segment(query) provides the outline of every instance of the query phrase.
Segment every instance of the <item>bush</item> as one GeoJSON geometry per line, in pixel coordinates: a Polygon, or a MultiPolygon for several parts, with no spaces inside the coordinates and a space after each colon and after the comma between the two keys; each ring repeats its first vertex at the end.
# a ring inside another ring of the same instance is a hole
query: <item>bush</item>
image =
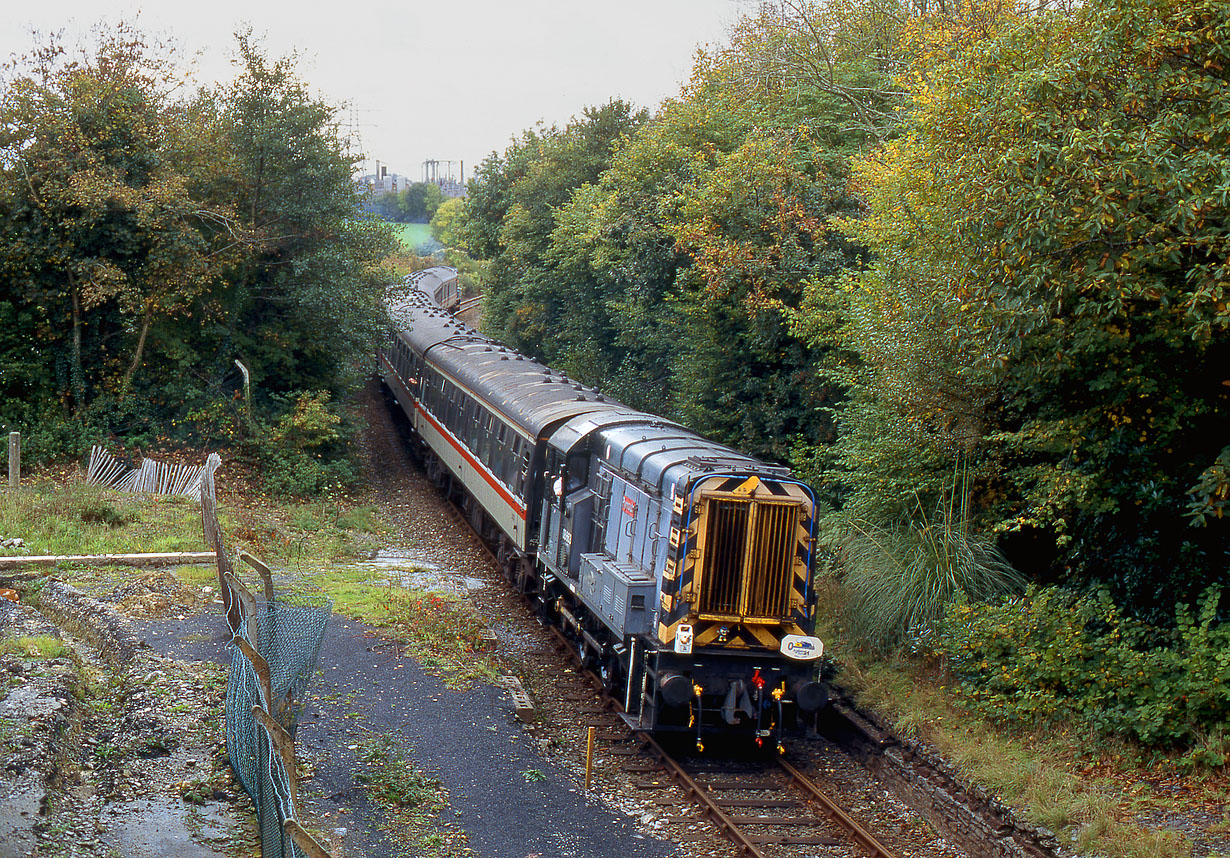
{"type": "Polygon", "coordinates": [[[191,412],[195,435],[202,439],[220,439],[233,444],[261,470],[268,490],[276,495],[295,497],[312,497],[353,486],[359,479],[358,469],[347,457],[350,428],[332,409],[330,393],[326,390],[273,397],[274,403],[284,411],[271,422],[240,413],[225,401],[191,412]]]}
{"type": "Polygon", "coordinates": [[[925,513],[916,495],[917,512],[910,521],[893,527],[860,520],[848,520],[847,531],[835,548],[838,562],[843,571],[844,619],[850,633],[873,651],[888,651],[910,636],[929,638],[951,602],[963,600],[987,601],[1024,588],[1024,580],[1001,555],[990,539],[974,531],[970,515],[968,482],[954,474],[947,491],[930,515],[925,513]]]}
{"type": "Polygon", "coordinates": [[[1024,595],[992,605],[954,605],[947,611],[937,647],[959,680],[959,692],[974,710],[995,719],[1032,724],[1076,720],[1101,733],[1130,737],[1146,745],[1187,746],[1230,721],[1230,625],[1218,622],[1219,589],[1207,589],[1196,612],[1182,603],[1176,610],[1176,630],[1166,632],[1123,616],[1105,591],[1085,597],[1059,588],[1030,588],[1024,595]]]}

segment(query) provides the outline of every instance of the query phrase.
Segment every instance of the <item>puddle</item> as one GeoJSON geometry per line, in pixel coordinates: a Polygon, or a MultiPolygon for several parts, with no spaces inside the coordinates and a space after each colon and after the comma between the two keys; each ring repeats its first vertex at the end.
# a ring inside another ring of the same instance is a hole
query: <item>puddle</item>
{"type": "Polygon", "coordinates": [[[386,578],[390,586],[443,593],[460,596],[486,588],[488,583],[459,571],[445,568],[433,562],[422,559],[416,551],[398,548],[381,548],[370,558],[352,565],[361,568],[374,568],[386,578]]]}
{"type": "Polygon", "coordinates": [[[236,832],[238,826],[228,815],[226,806],[215,802],[195,807],[176,798],[153,798],[145,797],[126,802],[108,804],[103,808],[99,819],[103,842],[128,858],[212,858],[225,856],[224,845],[236,832]],[[211,840],[217,845],[216,849],[207,845],[211,840]]]}

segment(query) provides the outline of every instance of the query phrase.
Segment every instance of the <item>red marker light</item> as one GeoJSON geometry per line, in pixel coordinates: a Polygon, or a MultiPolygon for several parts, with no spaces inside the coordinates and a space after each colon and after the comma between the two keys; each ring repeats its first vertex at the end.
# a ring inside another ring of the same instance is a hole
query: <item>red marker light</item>
{"type": "Polygon", "coordinates": [[[758,668],[755,668],[751,682],[757,689],[763,689],[767,681],[761,676],[758,668]]]}

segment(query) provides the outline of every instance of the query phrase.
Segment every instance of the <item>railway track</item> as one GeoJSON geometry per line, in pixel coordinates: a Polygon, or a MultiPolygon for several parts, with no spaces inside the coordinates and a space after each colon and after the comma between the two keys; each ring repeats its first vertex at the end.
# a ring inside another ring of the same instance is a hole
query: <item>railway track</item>
{"type": "Polygon", "coordinates": [[[604,693],[600,678],[583,667],[572,646],[560,630],[552,628],[561,652],[568,655],[602,702],[587,720],[590,726],[603,726],[614,755],[629,758],[622,766],[625,772],[644,776],[643,788],[661,788],[669,783],[679,788],[697,811],[695,818],[677,814],[669,820],[676,823],[705,818],[733,843],[738,854],[747,858],[768,858],[774,848],[851,845],[872,858],[894,858],[894,853],[787,759],[771,752],[748,756],[717,755],[693,758],[675,754],[648,734],[628,727],[617,717],[622,707],[604,693]],[[632,757],[649,758],[653,763],[638,763],[632,757]],[[652,777],[663,774],[667,783],[652,777]],[[594,719],[593,715],[607,715],[607,719],[594,719]]]}
{"type": "Polygon", "coordinates": [[[764,858],[767,847],[854,845],[873,858],[893,858],[893,853],[869,831],[850,816],[809,778],[783,757],[773,756],[744,761],[728,758],[687,761],[672,755],[650,737],[640,733],[638,738],[666,772],[668,776],[698,807],[702,816],[718,827],[736,846],[740,854],[749,858],[764,858]]]}

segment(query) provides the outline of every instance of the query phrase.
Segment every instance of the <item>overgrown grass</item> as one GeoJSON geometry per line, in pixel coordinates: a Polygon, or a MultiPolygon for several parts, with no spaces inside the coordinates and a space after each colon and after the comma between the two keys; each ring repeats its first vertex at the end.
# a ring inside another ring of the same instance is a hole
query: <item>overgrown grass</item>
{"type": "Polygon", "coordinates": [[[947,606],[960,598],[981,601],[1025,588],[1024,578],[1006,561],[991,540],[975,532],[971,523],[969,486],[966,478],[954,473],[949,489],[929,515],[920,502],[912,520],[901,525],[884,525],[863,521],[850,521],[838,552],[844,590],[845,627],[867,647],[884,653],[896,646],[908,635],[927,635],[942,617],[947,606]]]}
{"type": "Polygon", "coordinates": [[[440,782],[417,769],[401,752],[390,737],[364,742],[359,751],[359,759],[364,768],[356,774],[356,779],[363,783],[374,801],[386,809],[392,822],[384,827],[392,835],[401,855],[426,858],[466,858],[475,854],[465,843],[465,835],[442,821],[441,815],[449,806],[449,795],[440,782]]]}
{"type": "MultiPolygon", "coordinates": [[[[42,482],[30,487],[0,493],[0,534],[7,538],[20,537],[25,543],[25,553],[49,555],[197,551],[202,549],[199,503],[187,498],[129,495],[107,491],[77,481],[63,485],[42,482]]],[[[5,553],[18,553],[12,549],[0,549],[5,553]]]]}
{"type": "Polygon", "coordinates": [[[450,687],[464,688],[475,682],[492,682],[499,674],[491,656],[484,652],[484,623],[472,605],[456,597],[390,586],[387,577],[376,568],[340,564],[326,567],[311,577],[310,583],[333,601],[334,612],[359,620],[380,630],[403,646],[421,664],[438,671],[450,687]]]}
{"type": "Polygon", "coordinates": [[[1132,821],[1137,812],[1175,809],[1175,797],[1169,785],[1182,780],[1177,759],[1146,756],[1129,744],[1110,740],[1070,727],[1044,731],[1006,729],[972,715],[956,703],[941,673],[917,663],[881,661],[876,663],[846,663],[843,680],[858,692],[860,702],[887,714],[901,733],[924,739],[956,764],[966,777],[1000,797],[1007,804],[1022,808],[1025,817],[1056,832],[1066,844],[1084,853],[1116,858],[1188,858],[1193,844],[1176,831],[1148,828],[1132,821]]]}

